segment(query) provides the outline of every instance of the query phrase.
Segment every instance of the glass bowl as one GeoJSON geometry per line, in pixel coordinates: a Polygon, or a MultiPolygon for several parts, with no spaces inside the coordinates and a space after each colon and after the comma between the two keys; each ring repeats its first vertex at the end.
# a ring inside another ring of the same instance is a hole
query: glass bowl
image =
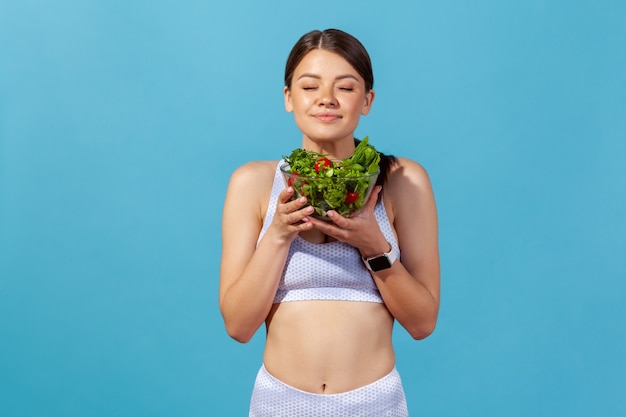
{"type": "Polygon", "coordinates": [[[292,186],[295,192],[291,200],[304,196],[307,198],[308,202],[315,210],[312,217],[327,221],[331,220],[326,216],[327,211],[334,210],[344,217],[348,217],[363,207],[366,203],[376,182],[379,172],[357,176],[341,176],[339,170],[335,170],[335,174],[331,176],[322,175],[318,176],[303,176],[299,174],[290,172],[290,167],[287,162],[279,166],[286,186],[292,186]]]}

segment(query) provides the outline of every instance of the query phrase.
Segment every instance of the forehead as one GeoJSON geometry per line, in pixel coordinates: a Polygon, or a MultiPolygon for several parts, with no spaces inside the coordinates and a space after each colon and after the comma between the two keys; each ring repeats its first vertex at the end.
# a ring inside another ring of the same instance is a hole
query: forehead
{"type": "Polygon", "coordinates": [[[336,53],[320,49],[315,49],[306,54],[294,70],[294,79],[296,80],[303,75],[310,74],[322,77],[329,77],[334,78],[338,76],[351,75],[361,81],[363,79],[347,60],[340,55],[336,53]]]}

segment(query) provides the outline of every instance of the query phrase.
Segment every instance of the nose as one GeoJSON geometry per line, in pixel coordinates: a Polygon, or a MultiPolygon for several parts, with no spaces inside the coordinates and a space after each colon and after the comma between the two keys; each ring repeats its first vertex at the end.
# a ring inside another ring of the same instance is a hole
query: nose
{"type": "Polygon", "coordinates": [[[319,102],[320,106],[327,107],[336,107],[338,103],[334,94],[333,88],[331,87],[326,87],[328,88],[324,88],[320,89],[320,93],[319,102]]]}

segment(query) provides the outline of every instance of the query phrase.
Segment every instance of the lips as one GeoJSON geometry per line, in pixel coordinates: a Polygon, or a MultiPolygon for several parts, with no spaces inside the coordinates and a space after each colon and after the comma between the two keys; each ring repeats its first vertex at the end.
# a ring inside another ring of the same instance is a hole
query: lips
{"type": "Polygon", "coordinates": [[[341,119],[341,116],[331,113],[320,113],[314,115],[314,118],[322,122],[332,122],[336,120],[341,119]]]}

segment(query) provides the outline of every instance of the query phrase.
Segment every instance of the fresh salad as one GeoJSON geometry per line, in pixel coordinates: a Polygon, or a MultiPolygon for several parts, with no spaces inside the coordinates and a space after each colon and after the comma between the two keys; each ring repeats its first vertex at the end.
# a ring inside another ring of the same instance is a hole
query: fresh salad
{"type": "Polygon", "coordinates": [[[292,186],[296,192],[294,198],[304,195],[315,209],[316,214],[322,217],[331,209],[336,211],[343,216],[347,216],[363,206],[378,175],[379,169],[380,155],[373,146],[368,144],[368,137],[365,137],[356,147],[354,153],[349,157],[340,161],[332,161],[322,154],[304,149],[296,149],[288,156],[283,157],[286,164],[282,167],[287,179],[287,185],[292,186]]]}

